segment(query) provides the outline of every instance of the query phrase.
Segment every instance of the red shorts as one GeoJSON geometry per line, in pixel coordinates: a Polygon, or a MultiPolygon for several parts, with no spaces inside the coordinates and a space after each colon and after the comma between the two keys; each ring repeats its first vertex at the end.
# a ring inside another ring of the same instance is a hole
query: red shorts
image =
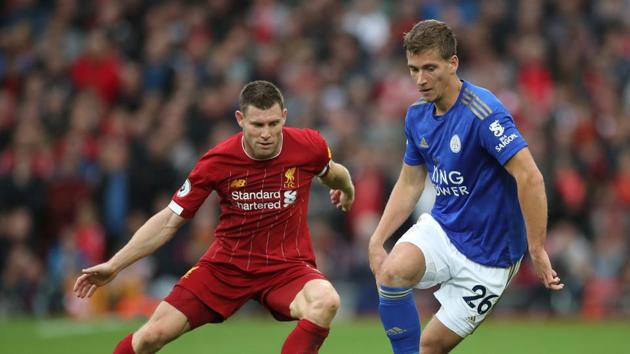
{"type": "Polygon", "coordinates": [[[184,314],[187,318],[192,329],[207,323],[215,323],[222,322],[233,314],[250,299],[254,299],[267,308],[276,319],[282,321],[293,320],[290,314],[289,306],[297,294],[308,281],[316,279],[326,279],[322,273],[306,264],[299,263],[276,272],[261,274],[252,274],[205,263],[199,263],[182,277],[165,300],[184,314]]]}

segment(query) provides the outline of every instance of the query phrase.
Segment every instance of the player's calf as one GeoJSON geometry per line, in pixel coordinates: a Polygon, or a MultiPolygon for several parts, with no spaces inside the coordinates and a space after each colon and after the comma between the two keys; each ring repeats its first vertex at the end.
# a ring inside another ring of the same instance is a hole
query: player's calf
{"type": "Polygon", "coordinates": [[[394,354],[418,354],[421,329],[419,318],[414,298],[413,297],[412,288],[406,288],[388,287],[380,284],[379,289],[379,314],[386,334],[391,343],[394,354]]]}
{"type": "Polygon", "coordinates": [[[120,341],[114,349],[113,354],[136,354],[133,349],[132,344],[133,333],[130,333],[120,341]]]}

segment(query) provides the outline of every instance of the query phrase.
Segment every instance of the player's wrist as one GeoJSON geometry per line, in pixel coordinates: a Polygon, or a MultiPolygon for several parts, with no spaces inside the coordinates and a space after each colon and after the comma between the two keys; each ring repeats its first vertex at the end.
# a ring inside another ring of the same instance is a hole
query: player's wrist
{"type": "Polygon", "coordinates": [[[535,246],[530,246],[528,249],[528,251],[531,257],[537,257],[543,253],[545,253],[544,245],[533,245],[535,246]]]}
{"type": "Polygon", "coordinates": [[[118,274],[124,267],[122,263],[118,260],[114,258],[113,258],[106,262],[106,264],[111,270],[113,275],[114,274],[118,274]]]}
{"type": "Polygon", "coordinates": [[[345,187],[343,190],[343,191],[350,199],[354,199],[355,191],[355,189],[353,185],[351,183],[350,185],[345,187]]]}
{"type": "Polygon", "coordinates": [[[385,239],[384,237],[375,234],[370,238],[368,246],[371,249],[376,247],[380,248],[384,247],[385,239]]]}

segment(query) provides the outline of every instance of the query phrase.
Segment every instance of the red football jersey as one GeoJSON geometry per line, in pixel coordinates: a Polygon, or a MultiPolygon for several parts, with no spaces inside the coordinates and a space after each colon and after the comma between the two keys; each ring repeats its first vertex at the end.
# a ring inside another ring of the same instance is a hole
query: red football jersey
{"type": "Polygon", "coordinates": [[[242,140],[243,134],[238,133],[208,151],[198,162],[179,191],[175,193],[169,207],[180,216],[190,219],[213,190],[219,194],[221,213],[215,234],[216,238],[200,261],[215,264],[229,264],[247,272],[268,271],[281,268],[296,262],[306,262],[315,267],[315,261],[307,221],[307,209],[312,178],[326,174],[331,156],[327,144],[320,134],[313,130],[284,127],[281,150],[277,156],[263,160],[253,159],[245,153],[242,140]]]}

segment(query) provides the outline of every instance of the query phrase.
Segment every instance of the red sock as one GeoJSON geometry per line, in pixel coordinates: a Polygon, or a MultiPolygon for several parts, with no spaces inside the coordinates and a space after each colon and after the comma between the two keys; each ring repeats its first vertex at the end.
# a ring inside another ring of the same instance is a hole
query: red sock
{"type": "Polygon", "coordinates": [[[136,354],[133,349],[132,344],[132,339],[133,333],[130,333],[119,342],[118,344],[114,349],[113,354],[136,354]]]}
{"type": "Polygon", "coordinates": [[[321,327],[307,320],[303,319],[298,321],[297,325],[293,331],[287,337],[282,348],[281,354],[316,354],[328,335],[330,329],[321,327]]]}

